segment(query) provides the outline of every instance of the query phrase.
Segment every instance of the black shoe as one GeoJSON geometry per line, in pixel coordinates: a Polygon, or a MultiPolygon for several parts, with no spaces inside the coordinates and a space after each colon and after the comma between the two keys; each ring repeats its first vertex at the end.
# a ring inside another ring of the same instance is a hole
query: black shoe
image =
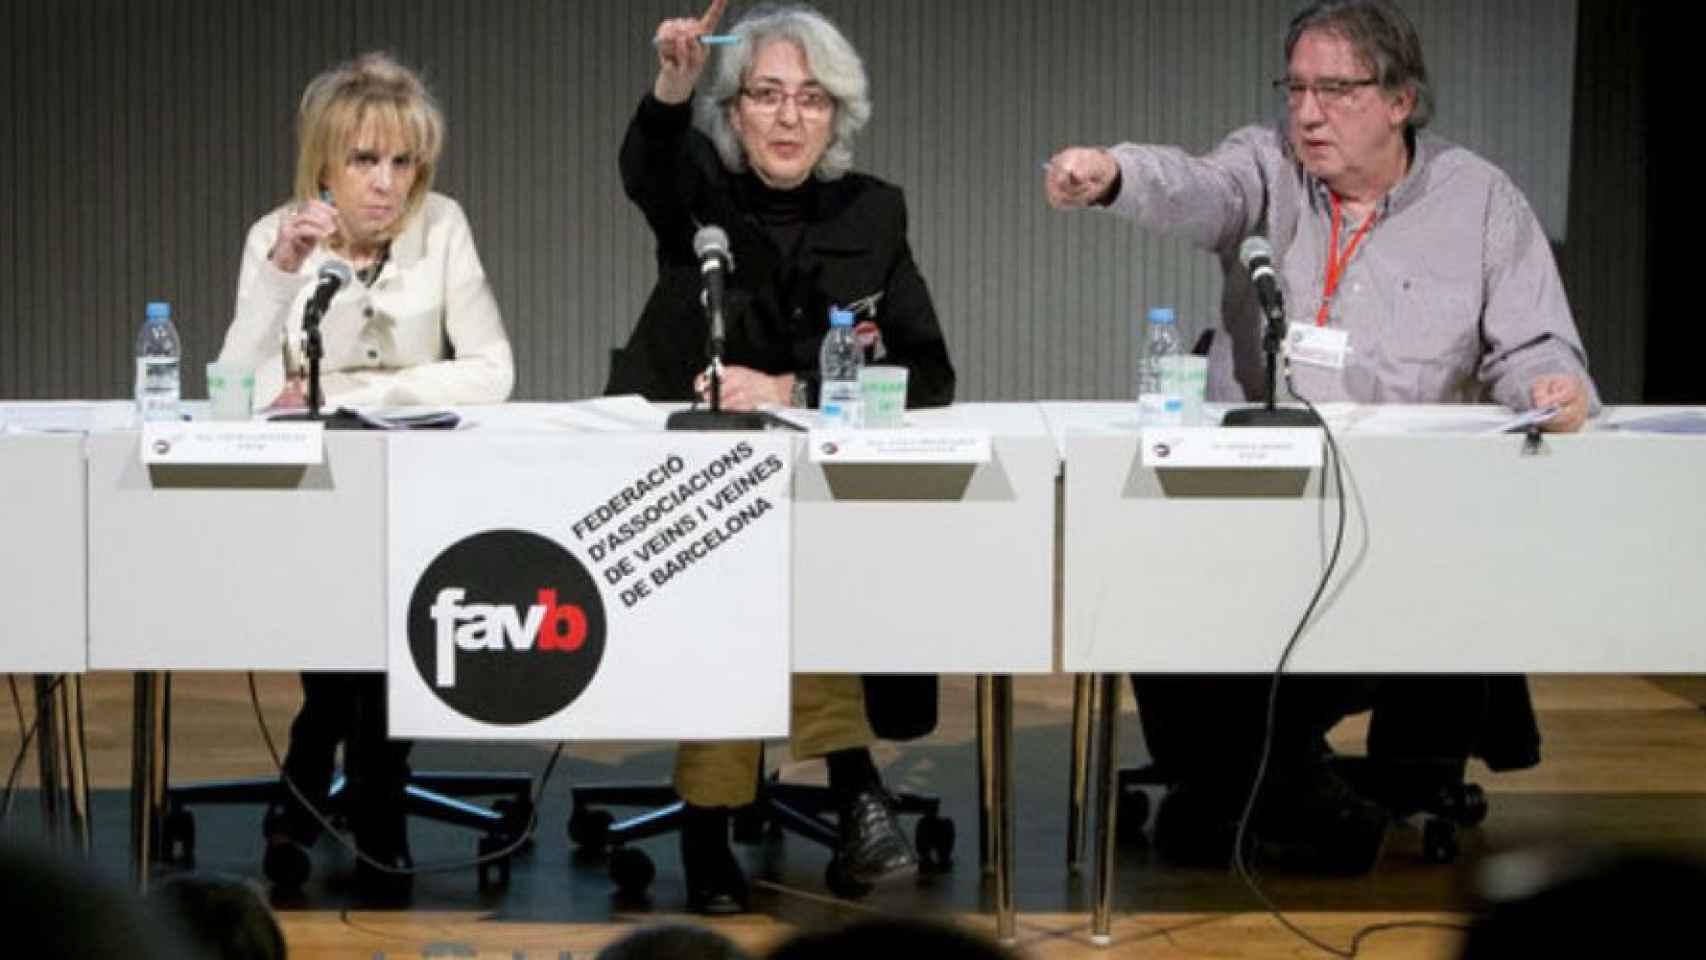
{"type": "Polygon", "coordinates": [[[400,905],[406,903],[411,896],[413,884],[413,863],[406,853],[375,857],[364,851],[363,858],[357,860],[355,871],[355,891],[359,900],[370,905],[400,905]],[[377,861],[377,865],[368,861],[377,861]]]}
{"type": "Polygon", "coordinates": [[[407,821],[400,805],[393,809],[384,811],[358,811],[354,816],[352,839],[360,855],[357,859],[355,873],[357,892],[364,899],[375,902],[394,902],[407,900],[413,886],[413,863],[407,839],[407,821]]]}
{"type": "Polygon", "coordinates": [[[882,786],[874,784],[853,795],[843,806],[839,815],[840,840],[836,854],[842,873],[856,883],[868,884],[917,870],[917,854],[901,828],[893,809],[893,803],[882,786]]]}
{"type": "Polygon", "coordinates": [[[1266,865],[1304,872],[1357,876],[1371,871],[1379,859],[1392,818],[1387,809],[1357,793],[1325,763],[1311,763],[1290,772],[1265,789],[1255,818],[1258,858],[1266,865]]]}
{"type": "Polygon", "coordinates": [[[729,845],[729,815],[726,809],[695,807],[689,804],[685,809],[683,824],[679,837],[689,910],[704,915],[718,916],[744,913],[748,910],[749,892],[746,878],[729,845]]]}
{"type": "Polygon", "coordinates": [[[1157,851],[1165,862],[1175,866],[1225,868],[1231,861],[1236,835],[1240,804],[1232,792],[1207,788],[1189,783],[1179,783],[1169,789],[1158,807],[1154,828],[1154,843],[1157,851]]]}

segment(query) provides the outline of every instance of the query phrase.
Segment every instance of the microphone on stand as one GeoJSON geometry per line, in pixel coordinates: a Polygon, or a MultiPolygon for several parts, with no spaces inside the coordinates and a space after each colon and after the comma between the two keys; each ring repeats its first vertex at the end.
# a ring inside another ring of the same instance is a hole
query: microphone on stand
{"type": "Polygon", "coordinates": [[[1272,263],[1273,253],[1271,245],[1265,237],[1253,234],[1241,244],[1239,254],[1240,261],[1249,273],[1252,284],[1255,288],[1260,306],[1270,325],[1277,324],[1283,341],[1285,320],[1283,298],[1278,285],[1278,279],[1272,263]]]}
{"type": "Polygon", "coordinates": [[[308,361],[307,407],[304,413],[276,416],[271,419],[283,421],[321,421],[322,398],[320,376],[320,366],[324,351],[320,325],[324,315],[336,293],[353,279],[351,268],[341,260],[329,260],[319,268],[317,283],[304,308],[302,323],[304,338],[304,352],[308,361]]]}
{"type": "Polygon", "coordinates": [[[350,267],[341,260],[329,260],[319,269],[317,286],[304,308],[303,327],[306,340],[305,349],[309,363],[307,420],[319,420],[322,400],[320,377],[320,363],[323,356],[323,343],[319,324],[338,290],[349,283],[353,277],[350,267]]]}
{"type": "Polygon", "coordinates": [[[349,266],[341,260],[329,260],[319,269],[316,288],[304,308],[303,331],[316,330],[330,302],[340,288],[348,284],[353,278],[353,274],[349,266]]]}
{"type": "Polygon", "coordinates": [[[721,407],[723,355],[726,337],[725,320],[725,280],[735,269],[727,233],[717,225],[706,224],[697,229],[692,242],[693,250],[699,260],[702,281],[701,304],[707,315],[709,330],[708,340],[710,360],[708,376],[709,408],[704,410],[690,409],[671,413],[665,422],[668,430],[764,430],[772,418],[761,412],[724,412],[721,407]]]}
{"type": "MultiPolygon", "coordinates": [[[[724,304],[725,275],[733,272],[734,266],[726,233],[716,225],[705,225],[696,232],[693,239],[693,249],[700,262],[700,270],[703,283],[702,301],[710,322],[710,350],[713,361],[713,377],[723,352],[725,337],[724,304]]],[[[718,409],[717,397],[713,392],[713,409],[718,409]]]]}
{"type": "Polygon", "coordinates": [[[1238,409],[1226,412],[1222,426],[1305,427],[1322,425],[1320,419],[1307,409],[1276,408],[1278,356],[1286,336],[1287,324],[1283,299],[1273,261],[1273,250],[1267,238],[1253,234],[1240,245],[1239,258],[1247,271],[1265,321],[1263,347],[1266,358],[1266,398],[1264,406],[1238,409]]]}

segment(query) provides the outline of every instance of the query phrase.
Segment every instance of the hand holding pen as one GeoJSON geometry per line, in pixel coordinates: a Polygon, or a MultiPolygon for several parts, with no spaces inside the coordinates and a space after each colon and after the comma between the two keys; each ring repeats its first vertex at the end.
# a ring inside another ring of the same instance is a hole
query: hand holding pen
{"type": "Polygon", "coordinates": [[[709,43],[706,38],[711,37],[724,11],[726,0],[714,0],[708,10],[699,18],[680,18],[665,20],[659,26],[652,42],[658,51],[659,71],[652,93],[664,103],[679,104],[689,99],[708,58],[709,43]]]}
{"type": "Polygon", "coordinates": [[[1057,209],[1072,209],[1081,208],[1099,201],[1106,195],[1119,173],[1119,167],[1113,156],[1101,148],[1070,147],[1059,151],[1045,166],[1045,194],[1050,205],[1057,209]]]}

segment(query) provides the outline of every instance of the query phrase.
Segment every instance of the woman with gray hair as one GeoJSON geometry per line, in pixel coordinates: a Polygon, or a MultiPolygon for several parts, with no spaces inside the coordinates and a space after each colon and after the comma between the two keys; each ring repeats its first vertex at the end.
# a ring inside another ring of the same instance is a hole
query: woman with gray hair
{"type": "MultiPolygon", "coordinates": [[[[666,20],[657,28],[658,73],[628,129],[619,160],[625,188],[657,235],[658,280],[630,341],[615,359],[607,393],[638,393],[659,401],[697,400],[706,394],[707,323],[700,305],[700,270],[691,242],[698,228],[715,224],[728,233],[734,268],[727,281],[721,403],[731,411],[809,405],[816,402],[818,353],[832,306],[860,313],[859,335],[871,357],[909,368],[908,406],[951,403],[956,379],[932,303],[907,243],[905,202],[898,188],[852,170],[854,137],[871,116],[865,71],[856,51],[831,21],[806,6],[756,7],[722,36],[712,36],[726,3],[716,0],[702,17],[666,20]],[[722,52],[702,82],[714,43],[722,52]]],[[[918,729],[909,719],[885,720],[886,713],[934,716],[934,687],[927,697],[874,695],[860,676],[798,677],[793,688],[792,736],[795,756],[825,756],[839,807],[838,872],[855,886],[916,868],[916,856],[898,824],[867,747],[881,732],[918,729]]],[[[746,907],[746,882],[728,846],[729,810],[753,802],[762,747],[759,743],[684,743],[677,753],[675,785],[688,806],[681,844],[691,906],[703,912],[738,912],[746,907]]]]}

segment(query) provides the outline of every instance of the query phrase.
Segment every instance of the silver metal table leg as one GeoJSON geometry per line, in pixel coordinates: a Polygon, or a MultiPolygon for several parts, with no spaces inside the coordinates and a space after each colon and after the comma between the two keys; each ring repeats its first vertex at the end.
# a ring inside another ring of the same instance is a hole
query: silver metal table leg
{"type": "Polygon", "coordinates": [[[994,731],[995,735],[993,816],[996,826],[994,841],[996,878],[995,893],[997,938],[1002,944],[1012,946],[1016,941],[1016,925],[1014,883],[1015,846],[1012,747],[1014,722],[1013,709],[1013,678],[1009,675],[992,676],[991,694],[994,731]]]}
{"type": "Polygon", "coordinates": [[[1097,707],[1099,711],[1097,771],[1098,795],[1098,815],[1096,831],[1094,905],[1091,934],[1091,941],[1100,947],[1111,943],[1111,903],[1114,889],[1116,817],[1118,802],[1117,767],[1117,725],[1120,697],[1119,688],[1121,677],[1117,674],[1103,674],[1101,678],[1101,695],[1097,707]]]}
{"type": "Polygon", "coordinates": [[[166,690],[165,674],[156,672],[140,672],[135,677],[133,702],[134,714],[131,810],[132,863],[138,891],[146,893],[149,884],[153,861],[160,848],[165,788],[166,690]]]}
{"type": "Polygon", "coordinates": [[[71,841],[80,852],[87,856],[92,850],[92,835],[90,799],[90,790],[87,778],[87,745],[83,736],[83,706],[81,676],[67,674],[60,688],[60,708],[64,717],[63,756],[65,780],[67,822],[71,841]]]}
{"type": "Polygon", "coordinates": [[[1076,874],[1081,870],[1089,820],[1087,816],[1089,756],[1091,747],[1091,719],[1095,689],[1092,674],[1080,674],[1075,676],[1071,728],[1069,787],[1069,801],[1066,860],[1069,873],[1076,874]]]}
{"type": "Polygon", "coordinates": [[[995,822],[992,809],[994,801],[996,772],[992,756],[996,743],[990,675],[979,675],[976,680],[977,778],[979,797],[978,835],[979,839],[979,867],[985,877],[991,876],[995,871],[995,822]]]}
{"type": "Polygon", "coordinates": [[[63,803],[60,747],[63,722],[58,687],[63,678],[54,675],[42,674],[34,677],[34,687],[36,714],[36,743],[39,766],[40,786],[39,790],[44,834],[55,842],[59,841],[60,825],[60,811],[63,803]]]}

